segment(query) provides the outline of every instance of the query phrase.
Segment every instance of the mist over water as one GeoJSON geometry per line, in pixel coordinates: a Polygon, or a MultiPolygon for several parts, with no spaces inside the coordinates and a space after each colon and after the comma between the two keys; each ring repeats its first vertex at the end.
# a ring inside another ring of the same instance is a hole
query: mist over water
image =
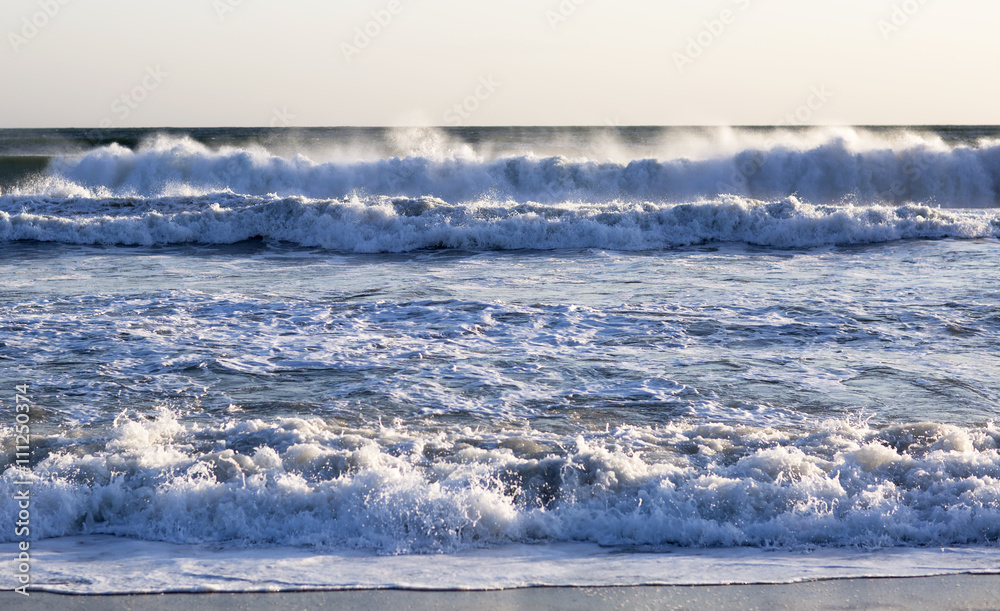
{"type": "MultiPolygon", "coordinates": [[[[614,129],[586,128],[554,130],[498,129],[483,131],[416,128],[380,131],[367,140],[355,133],[299,135],[302,142],[272,138],[215,139],[151,133],[127,147],[117,143],[85,148],[67,156],[54,151],[47,171],[10,193],[16,195],[61,195],[111,197],[159,197],[177,194],[188,196],[227,192],[241,195],[337,199],[352,196],[434,196],[458,205],[472,201],[531,202],[638,200],[659,203],[681,203],[727,195],[777,199],[795,195],[815,204],[884,204],[915,203],[948,207],[996,206],[1000,179],[1000,140],[968,131],[957,141],[931,131],[872,131],[850,128],[795,130],[767,129],[614,129]]],[[[63,146],[71,150],[88,144],[73,139],[63,146]]]]}

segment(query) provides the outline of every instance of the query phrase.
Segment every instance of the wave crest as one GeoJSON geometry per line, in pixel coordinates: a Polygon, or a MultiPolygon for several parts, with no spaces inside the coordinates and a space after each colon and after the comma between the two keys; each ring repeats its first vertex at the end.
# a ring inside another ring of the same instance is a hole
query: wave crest
{"type": "Polygon", "coordinates": [[[425,249],[507,250],[524,249],[583,249],[648,250],[727,242],[782,248],[881,243],[905,239],[976,238],[1000,236],[1000,215],[994,212],[945,210],[923,206],[813,206],[792,197],[773,203],[730,196],[687,205],[617,202],[606,204],[557,204],[482,202],[454,204],[435,198],[355,198],[335,201],[298,198],[229,199],[93,200],[19,202],[20,211],[0,212],[0,241],[31,240],[76,244],[163,245],[186,243],[227,244],[257,238],[354,253],[404,252],[425,249]]]}
{"type": "Polygon", "coordinates": [[[586,158],[594,151],[580,151],[580,156],[537,156],[529,152],[490,158],[459,147],[453,151],[362,160],[315,161],[304,155],[278,156],[259,146],[210,148],[189,138],[158,137],[133,150],[113,143],[82,155],[54,159],[45,177],[11,192],[16,195],[89,195],[100,197],[132,197],[194,196],[224,192],[246,195],[338,199],[354,194],[415,197],[432,196],[454,202],[470,202],[488,197],[524,202],[641,200],[662,203],[688,202],[730,194],[761,199],[778,199],[794,195],[812,203],[920,203],[951,207],[986,207],[1000,205],[1000,144],[986,140],[975,145],[948,145],[939,141],[912,139],[899,143],[860,142],[857,135],[830,133],[824,139],[805,141],[745,142],[743,147],[722,146],[715,152],[700,151],[698,155],[646,151],[655,157],[597,161],[586,158]]]}

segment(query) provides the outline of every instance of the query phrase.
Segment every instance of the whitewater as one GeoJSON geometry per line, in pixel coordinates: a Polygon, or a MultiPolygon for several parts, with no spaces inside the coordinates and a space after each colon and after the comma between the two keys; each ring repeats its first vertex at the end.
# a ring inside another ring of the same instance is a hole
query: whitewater
{"type": "Polygon", "coordinates": [[[541,141],[539,152],[455,143],[437,132],[390,133],[387,157],[366,158],[374,153],[325,150],[277,154],[260,145],[212,147],[186,136],[153,135],[133,149],[114,142],[74,155],[54,156],[45,171],[5,190],[0,207],[0,240],[30,240],[85,244],[147,245],[189,243],[222,244],[260,238],[350,252],[381,253],[437,248],[509,250],[516,249],[601,248],[641,251],[721,241],[782,247],[877,243],[903,239],[996,237],[1000,224],[993,210],[1000,202],[1000,142],[986,139],[970,144],[947,143],[939,136],[895,135],[891,138],[863,132],[836,130],[825,133],[736,134],[726,131],[679,135],[675,144],[645,142],[644,158],[600,157],[605,133],[590,134],[592,143],[556,146],[541,141]],[[705,149],[713,138],[725,144],[713,154],[705,149]]]}
{"type": "Polygon", "coordinates": [[[989,128],[498,128],[398,129],[318,128],[301,130],[0,130],[0,554],[16,556],[17,491],[30,484],[34,586],[53,592],[259,591],[383,587],[481,589],[550,585],[765,583],[861,576],[907,576],[1000,571],[1000,364],[995,353],[1000,334],[1000,130],[989,128]],[[15,387],[27,385],[32,404],[29,465],[17,467],[15,387]]]}

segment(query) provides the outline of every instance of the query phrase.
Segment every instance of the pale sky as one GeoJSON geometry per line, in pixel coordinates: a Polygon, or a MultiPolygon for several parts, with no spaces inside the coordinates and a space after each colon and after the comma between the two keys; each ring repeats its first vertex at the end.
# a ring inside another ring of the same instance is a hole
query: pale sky
{"type": "Polygon", "coordinates": [[[0,53],[0,127],[70,127],[430,125],[560,125],[925,124],[1000,124],[1000,3],[995,0],[337,0],[1,0],[0,25],[4,46],[0,53]]]}

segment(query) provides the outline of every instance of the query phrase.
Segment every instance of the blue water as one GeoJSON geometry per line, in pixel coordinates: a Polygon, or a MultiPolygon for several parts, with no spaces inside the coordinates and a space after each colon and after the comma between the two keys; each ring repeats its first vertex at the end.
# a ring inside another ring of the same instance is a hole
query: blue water
{"type": "MultiPolygon", "coordinates": [[[[562,555],[576,561],[612,550],[639,564],[663,554],[714,552],[746,568],[745,550],[760,550],[758,581],[776,575],[765,552],[845,554],[809,576],[833,576],[874,549],[894,554],[882,574],[908,574],[915,554],[944,547],[979,556],[949,565],[954,571],[988,568],[1000,537],[1000,430],[993,424],[1000,394],[1000,284],[999,145],[990,129],[942,130],[528,130],[381,131],[362,139],[351,131],[183,134],[104,134],[105,141],[69,132],[4,132],[3,154],[43,160],[11,163],[0,199],[0,382],[5,409],[0,541],[14,542],[14,482],[28,477],[33,483],[33,539],[48,555],[35,578],[59,591],[163,591],[175,549],[212,549],[228,555],[203,573],[217,580],[243,555],[249,563],[280,557],[336,558],[359,554],[443,562],[488,552],[487,561],[564,583],[517,554],[583,544],[562,555]],[[98,559],[124,540],[148,544],[159,581],[109,584],[98,559]],[[17,384],[29,384],[33,400],[30,472],[15,470],[12,399],[17,384]],[[83,562],[65,541],[99,550],[83,562]]],[[[400,585],[414,566],[392,563],[371,585],[400,585]]],[[[499,587],[523,582],[497,578],[455,577],[453,587],[499,587]]],[[[592,566],[572,583],[620,583],[592,566]]]]}

